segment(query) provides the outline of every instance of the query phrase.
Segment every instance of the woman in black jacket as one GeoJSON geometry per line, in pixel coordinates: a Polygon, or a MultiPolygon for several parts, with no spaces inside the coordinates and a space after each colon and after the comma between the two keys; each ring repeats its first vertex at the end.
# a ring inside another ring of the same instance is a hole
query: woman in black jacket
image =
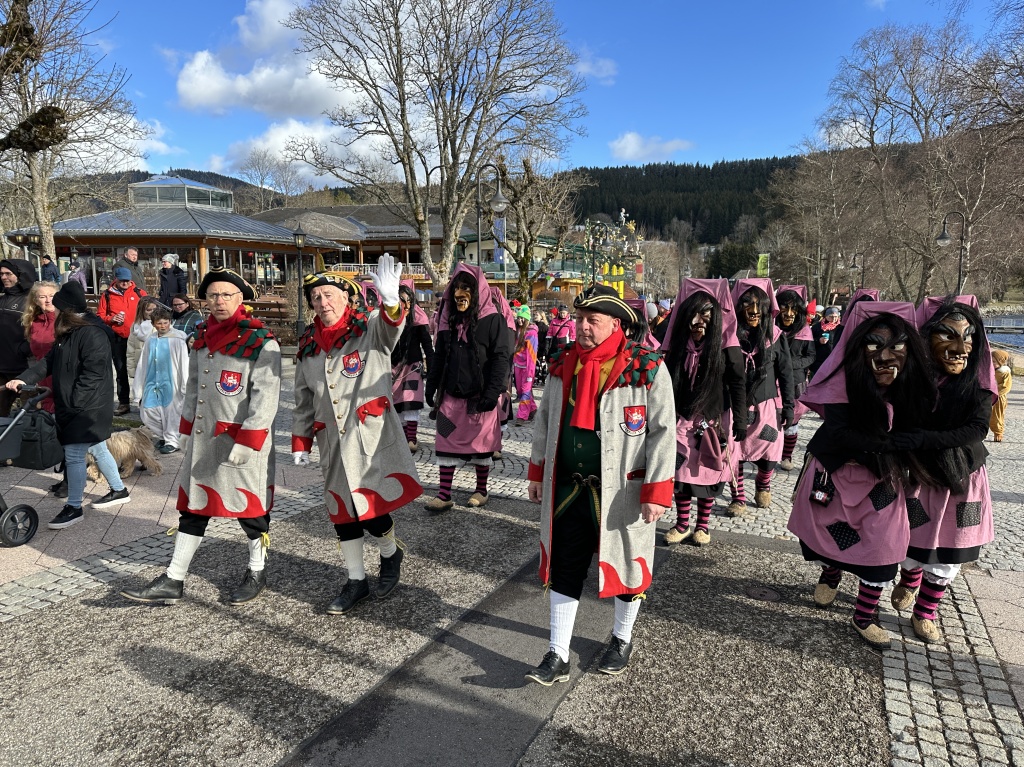
{"type": "Polygon", "coordinates": [[[7,388],[15,390],[22,385],[34,384],[51,374],[53,378],[53,394],[58,439],[64,449],[68,490],[67,504],[49,524],[49,529],[61,529],[77,523],[83,518],[82,503],[86,480],[85,453],[93,455],[99,469],[110,486],[110,492],[92,504],[93,508],[106,508],[128,503],[130,496],[119,475],[118,468],[105,443],[111,432],[114,402],[111,347],[105,332],[84,317],[86,306],[84,293],[78,282],[68,282],[54,295],[53,304],[59,311],[55,324],[55,343],[46,357],[29,369],[19,378],[8,382],[7,388]]]}

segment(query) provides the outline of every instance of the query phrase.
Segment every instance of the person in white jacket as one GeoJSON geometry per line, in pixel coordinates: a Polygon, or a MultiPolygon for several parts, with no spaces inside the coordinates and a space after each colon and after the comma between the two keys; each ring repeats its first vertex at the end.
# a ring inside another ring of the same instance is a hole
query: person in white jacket
{"type": "Polygon", "coordinates": [[[135,371],[132,394],[139,402],[141,419],[158,440],[157,446],[162,454],[175,453],[179,448],[179,428],[188,374],[188,346],[186,333],[172,327],[170,314],[166,309],[158,308],[152,314],[153,332],[145,339],[135,371]]]}

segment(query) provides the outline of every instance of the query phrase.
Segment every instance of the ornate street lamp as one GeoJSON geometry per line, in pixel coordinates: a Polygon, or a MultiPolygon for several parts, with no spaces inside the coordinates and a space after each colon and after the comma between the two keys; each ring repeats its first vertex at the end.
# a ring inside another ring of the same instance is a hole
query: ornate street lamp
{"type": "Polygon", "coordinates": [[[501,193],[501,183],[499,170],[493,163],[485,163],[478,168],[477,179],[477,199],[476,203],[477,221],[477,247],[476,260],[478,265],[482,263],[482,220],[483,212],[482,179],[483,171],[487,168],[491,168],[495,172],[496,186],[496,192],[488,201],[488,206],[492,212],[499,215],[503,214],[509,205],[509,200],[501,193]]]}
{"type": "Polygon", "coordinates": [[[936,243],[941,247],[947,247],[952,241],[947,229],[947,218],[952,215],[957,215],[961,217],[962,223],[960,237],[960,247],[958,263],[958,273],[956,294],[958,295],[962,292],[964,280],[963,277],[963,266],[965,251],[966,217],[964,213],[957,211],[953,211],[946,214],[943,219],[942,226],[942,231],[936,239],[936,243]]]}
{"type": "Polygon", "coordinates": [[[304,297],[303,282],[302,259],[302,251],[305,241],[306,233],[302,230],[301,225],[293,232],[293,241],[298,253],[297,258],[297,316],[296,335],[297,343],[305,328],[304,313],[304,297]]]}

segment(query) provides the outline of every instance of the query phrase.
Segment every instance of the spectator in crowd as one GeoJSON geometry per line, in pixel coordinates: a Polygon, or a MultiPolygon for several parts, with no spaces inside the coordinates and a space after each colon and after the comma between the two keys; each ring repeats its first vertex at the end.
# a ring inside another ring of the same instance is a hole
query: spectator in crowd
{"type": "Polygon", "coordinates": [[[516,425],[520,426],[534,418],[537,408],[533,393],[533,389],[538,355],[538,329],[531,321],[531,313],[528,306],[523,305],[515,309],[517,330],[512,361],[514,382],[518,406],[516,414],[516,425]]]}
{"type": "Polygon", "coordinates": [[[68,483],[68,502],[49,524],[49,529],[62,529],[78,523],[83,519],[82,503],[86,482],[86,453],[92,454],[111,490],[92,504],[92,508],[101,509],[130,503],[130,495],[119,475],[118,468],[105,443],[110,434],[113,415],[113,383],[111,375],[111,346],[103,332],[84,316],[86,305],[84,293],[76,282],[65,284],[54,296],[53,303],[60,312],[55,323],[55,343],[44,359],[5,385],[13,391],[24,384],[35,384],[49,375],[53,375],[53,391],[58,439],[64,450],[68,483]]]}
{"type": "Polygon", "coordinates": [[[61,281],[60,270],[49,255],[43,254],[40,259],[42,264],[41,277],[41,281],[48,281],[53,283],[58,286],[61,281]]]}
{"type": "Polygon", "coordinates": [[[188,275],[179,265],[177,255],[169,252],[161,258],[161,268],[159,272],[160,287],[159,296],[160,303],[170,310],[173,309],[172,304],[173,297],[178,294],[186,294],[188,289],[188,275]]]}
{"type": "Polygon", "coordinates": [[[75,281],[79,283],[84,291],[87,291],[88,286],[86,274],[81,269],[81,263],[76,260],[72,260],[69,265],[69,269],[64,278],[64,282],[75,281]]]}
{"type": "Polygon", "coordinates": [[[574,319],[570,317],[568,307],[563,304],[559,304],[554,311],[552,320],[548,328],[547,335],[548,340],[547,353],[549,358],[576,340],[576,324],[574,319]]]}
{"type": "Polygon", "coordinates": [[[154,305],[152,316],[152,331],[146,338],[134,373],[133,396],[138,400],[141,419],[157,438],[157,447],[162,454],[175,453],[179,448],[179,431],[188,374],[188,348],[187,337],[183,332],[172,328],[170,312],[154,305]]]}
{"type": "Polygon", "coordinates": [[[172,297],[170,305],[172,312],[172,327],[185,333],[189,340],[190,347],[195,336],[197,324],[202,321],[202,316],[190,298],[184,293],[179,293],[172,297]]]}
{"type": "Polygon", "coordinates": [[[995,377],[998,390],[998,396],[993,405],[990,425],[994,442],[1002,442],[1005,428],[1005,413],[1008,400],[1008,395],[1011,389],[1013,376],[1010,357],[1009,353],[1003,350],[997,349],[992,351],[992,357],[995,377]]]}
{"type": "Polygon", "coordinates": [[[143,346],[146,340],[153,331],[152,315],[158,306],[157,300],[149,295],[140,300],[132,326],[127,340],[126,361],[130,387],[134,386],[133,381],[139,361],[143,346]]]}
{"type": "Polygon", "coordinates": [[[537,327],[538,335],[538,349],[537,351],[538,359],[542,360],[546,358],[547,346],[547,340],[548,324],[545,320],[545,313],[541,311],[534,312],[534,323],[537,327]]]}
{"type": "MultiPolygon", "coordinates": [[[[50,281],[35,282],[29,292],[22,318],[22,324],[29,349],[29,357],[31,364],[40,361],[47,355],[55,340],[55,323],[57,314],[52,302],[58,286],[50,281]]],[[[52,394],[40,402],[39,406],[50,413],[54,413],[54,403],[52,394]]],[[[40,386],[52,389],[52,381],[49,376],[40,382],[40,386]]]]}
{"type": "Polygon", "coordinates": [[[811,379],[828,358],[836,344],[836,339],[833,334],[840,324],[840,311],[838,307],[830,306],[825,309],[822,319],[812,326],[812,336],[815,353],[815,359],[807,370],[811,379]]]}
{"type": "Polygon", "coordinates": [[[115,410],[114,415],[124,415],[130,411],[129,397],[130,393],[127,360],[128,338],[136,318],[139,301],[147,295],[134,282],[131,271],[125,267],[117,267],[114,271],[114,284],[104,292],[99,302],[98,315],[113,331],[115,335],[112,345],[113,364],[116,373],[118,406],[115,410]]]}
{"type": "MultiPolygon", "coordinates": [[[[27,367],[28,361],[22,317],[28,298],[29,291],[36,280],[35,270],[29,261],[21,259],[0,259],[0,384],[4,384],[20,375],[27,367]]],[[[0,392],[0,417],[8,415],[17,395],[14,391],[4,388],[0,392]]]]}
{"type": "Polygon", "coordinates": [[[115,270],[118,268],[127,268],[131,274],[130,277],[134,284],[141,290],[145,290],[145,281],[142,266],[139,262],[139,256],[137,248],[133,247],[129,247],[124,252],[122,256],[114,265],[115,270]]]}

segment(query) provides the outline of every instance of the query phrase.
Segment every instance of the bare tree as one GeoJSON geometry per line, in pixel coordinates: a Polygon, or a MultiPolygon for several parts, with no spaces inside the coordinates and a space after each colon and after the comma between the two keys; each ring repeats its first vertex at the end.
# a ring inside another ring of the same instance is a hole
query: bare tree
{"type": "Polygon", "coordinates": [[[329,79],[339,89],[339,105],[328,114],[341,136],[328,146],[309,138],[294,138],[289,150],[321,174],[330,174],[353,186],[359,186],[414,225],[420,234],[422,259],[436,289],[446,285],[462,224],[474,201],[476,178],[483,164],[525,146],[557,157],[585,111],[578,98],[584,84],[573,68],[577,58],[567,46],[549,0],[313,0],[293,12],[286,25],[302,33],[300,51],[311,57],[311,69],[329,79]],[[429,257],[431,236],[428,215],[433,204],[439,204],[442,232],[439,263],[429,257]]]}
{"type": "Polygon", "coordinates": [[[271,150],[261,147],[252,147],[237,169],[240,177],[251,185],[246,191],[244,205],[256,212],[262,212],[272,207],[276,192],[274,186],[275,176],[280,160],[271,150]]]}
{"type": "MultiPolygon", "coordinates": [[[[42,252],[54,256],[52,222],[54,188],[76,195],[76,183],[59,184],[60,179],[68,180],[120,169],[141,156],[138,145],[151,131],[136,119],[134,107],[125,92],[129,77],[123,68],[105,64],[103,56],[96,56],[91,40],[98,30],[87,27],[95,0],[36,0],[31,5],[34,44],[31,55],[5,77],[0,94],[0,135],[47,106],[60,109],[66,122],[67,136],[48,147],[13,150],[4,155],[4,162],[18,165],[9,177],[19,184],[24,183],[30,196],[34,217],[42,235],[42,252]]],[[[0,12],[7,19],[24,3],[19,0],[0,0],[0,12]]]]}
{"type": "Polygon", "coordinates": [[[681,253],[679,245],[674,240],[646,240],[639,244],[643,257],[644,290],[649,295],[672,298],[676,295],[681,279],[681,253]]]}
{"type": "Polygon", "coordinates": [[[274,166],[272,177],[274,187],[285,198],[289,199],[302,192],[307,186],[302,177],[297,163],[285,157],[277,160],[274,166]]]}

